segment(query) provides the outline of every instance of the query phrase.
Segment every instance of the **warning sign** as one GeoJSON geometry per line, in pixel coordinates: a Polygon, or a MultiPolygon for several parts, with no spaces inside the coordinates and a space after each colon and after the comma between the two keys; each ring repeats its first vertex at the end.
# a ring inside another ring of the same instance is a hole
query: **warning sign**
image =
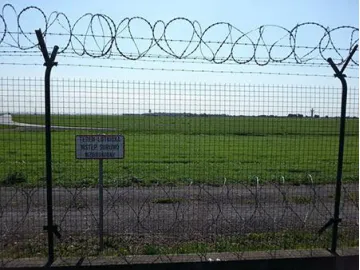
{"type": "Polygon", "coordinates": [[[76,158],[79,159],[120,159],[124,158],[124,137],[121,135],[76,135],[76,158]]]}

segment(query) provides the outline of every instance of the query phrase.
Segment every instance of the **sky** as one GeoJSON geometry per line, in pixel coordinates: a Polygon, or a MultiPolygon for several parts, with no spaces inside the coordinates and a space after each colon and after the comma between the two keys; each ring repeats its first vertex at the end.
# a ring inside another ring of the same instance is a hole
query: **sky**
{"type": "MultiPolygon", "coordinates": [[[[253,48],[247,45],[234,47],[232,54],[238,60],[251,59],[247,64],[241,64],[230,61],[221,64],[210,61],[216,52],[216,59],[227,58],[232,48],[226,43],[219,49],[220,41],[232,42],[245,33],[249,34],[240,40],[249,44],[247,37],[256,43],[259,37],[259,26],[270,25],[263,29],[263,40],[256,51],[257,60],[262,64],[268,57],[262,44],[273,44],[280,39],[279,45],[289,45],[289,34],[281,28],[291,29],[298,24],[315,22],[331,29],[341,26],[359,27],[359,0],[335,1],[331,0],[273,1],[258,0],[246,1],[107,1],[34,1],[10,1],[18,13],[27,6],[35,6],[41,9],[48,18],[53,11],[65,13],[72,26],[84,13],[105,14],[122,30],[127,21],[120,22],[126,18],[142,17],[131,21],[131,34],[126,29],[118,35],[124,37],[116,40],[122,52],[129,56],[137,55],[148,48],[152,33],[147,22],[153,26],[158,21],[168,22],[179,17],[186,19],[172,21],[166,29],[167,44],[163,41],[159,43],[162,47],[154,46],[144,55],[160,55],[168,57],[160,63],[156,58],[143,57],[138,60],[130,60],[117,56],[118,52],[113,43],[111,56],[94,59],[86,56],[70,57],[69,52],[81,54],[82,50],[79,42],[86,43],[86,49],[97,54],[104,43],[106,48],[108,40],[101,38],[92,39],[81,36],[88,31],[89,16],[79,21],[74,29],[80,40],[72,39],[72,43],[65,52],[57,55],[58,66],[53,68],[52,77],[69,79],[150,82],[152,86],[140,88],[134,86],[132,93],[127,93],[127,105],[137,100],[147,100],[146,104],[109,108],[109,103],[103,102],[103,106],[89,107],[82,110],[62,104],[65,100],[54,92],[54,110],[59,113],[105,113],[123,113],[157,111],[240,114],[276,114],[299,113],[308,114],[311,106],[322,115],[338,115],[339,91],[321,91],[317,88],[295,91],[290,86],[340,87],[339,80],[332,77],[334,72],[319,55],[317,50],[310,53],[308,47],[302,50],[301,46],[317,46],[324,33],[323,29],[315,25],[306,25],[298,29],[296,41],[298,56],[308,55],[317,66],[275,63],[263,66],[257,64],[252,58],[253,48]],[[203,39],[217,42],[195,47],[197,43],[178,42],[173,40],[189,40],[194,30],[189,22],[196,22],[195,26],[204,33],[203,39]],[[163,83],[178,83],[176,97],[171,99],[166,86],[160,94],[157,85],[163,83]],[[201,88],[201,84],[214,85],[261,85],[254,92],[249,88],[233,86],[232,92],[225,87],[201,88]],[[236,109],[247,104],[261,109],[236,109]],[[170,55],[183,55],[188,55],[188,60],[178,59],[170,55]],[[143,38],[134,43],[130,40],[131,35],[143,38]],[[180,87],[180,83],[194,83],[192,87],[180,87]],[[288,75],[283,74],[306,74],[309,76],[288,75]],[[284,91],[274,85],[286,86],[284,91]],[[202,58],[201,63],[190,58],[202,58]],[[209,28],[213,23],[224,22],[209,28]],[[192,94],[200,98],[194,100],[192,94]],[[232,24],[231,30],[226,23],[232,24]],[[186,105],[182,105],[182,100],[186,101],[186,105]]],[[[7,35],[0,45],[1,78],[42,78],[44,73],[43,60],[40,53],[33,49],[31,55],[11,46],[16,46],[17,35],[7,35]],[[22,63],[28,66],[10,65],[4,63],[22,63]]],[[[31,83],[13,80],[2,92],[3,110],[21,110],[22,104],[32,99],[32,106],[28,106],[29,113],[38,108],[42,97],[38,84],[27,86],[27,91],[19,89],[19,85],[31,83]],[[23,96],[21,101],[15,96],[23,96]]],[[[349,86],[349,111],[352,116],[358,114],[358,77],[358,67],[351,62],[346,72],[349,86]]],[[[33,33],[34,29],[45,29],[45,24],[40,11],[32,9],[23,13],[19,20],[23,31],[33,33]]],[[[63,50],[68,40],[69,34],[55,22],[48,32],[59,33],[64,35],[46,35],[46,41],[49,51],[56,44],[63,50]]],[[[331,33],[336,48],[349,48],[352,29],[340,29],[331,33]]],[[[115,90],[105,91],[89,82],[89,87],[93,92],[87,100],[92,103],[107,96],[117,99],[121,97],[115,90]]],[[[84,83],[71,88],[69,81],[58,85],[54,91],[72,92],[73,100],[81,101],[86,92],[81,90],[84,83]]],[[[93,20],[92,29],[96,35],[111,35],[106,21],[97,17],[93,20]]],[[[2,14],[6,22],[8,31],[18,32],[16,17],[10,8],[6,8],[2,14]]],[[[271,56],[275,59],[284,59],[290,52],[287,47],[274,47],[271,56]]],[[[19,40],[23,48],[36,42],[36,35],[29,35],[29,40],[20,35],[19,40]]],[[[155,34],[159,36],[164,31],[162,24],[158,22],[155,34]]],[[[324,57],[338,57],[333,51],[324,51],[324,57]]],[[[341,53],[344,58],[349,52],[342,49],[341,53]]],[[[59,21],[65,26],[66,21],[59,17],[59,21]]],[[[0,7],[10,2],[0,1],[0,7]]],[[[287,61],[294,62],[295,58],[291,56],[287,61]]],[[[0,19],[0,32],[4,29],[0,19]]],[[[354,39],[358,39],[358,30],[354,35],[354,39]]],[[[353,57],[358,61],[358,52],[353,57]]]]}

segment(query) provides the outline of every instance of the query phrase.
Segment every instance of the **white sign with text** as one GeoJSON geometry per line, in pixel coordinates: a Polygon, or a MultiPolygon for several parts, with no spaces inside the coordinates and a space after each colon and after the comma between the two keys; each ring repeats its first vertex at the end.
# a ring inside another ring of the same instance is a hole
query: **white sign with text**
{"type": "Polygon", "coordinates": [[[79,159],[120,159],[124,158],[124,137],[121,135],[76,135],[76,158],[79,159]]]}

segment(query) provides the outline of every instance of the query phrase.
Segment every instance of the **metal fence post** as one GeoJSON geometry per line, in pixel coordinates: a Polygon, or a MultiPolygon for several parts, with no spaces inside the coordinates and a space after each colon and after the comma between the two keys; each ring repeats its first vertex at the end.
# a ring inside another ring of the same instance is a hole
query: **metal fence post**
{"type": "Polygon", "coordinates": [[[103,235],[103,224],[104,220],[103,207],[104,202],[103,201],[103,159],[99,159],[99,231],[98,229],[99,237],[99,245],[100,251],[103,251],[104,246],[103,235]]]}
{"type": "Polygon", "coordinates": [[[54,61],[59,47],[55,45],[50,57],[49,56],[43,36],[40,29],[35,31],[39,44],[40,49],[43,55],[45,61],[44,66],[46,66],[45,75],[45,125],[46,147],[46,177],[47,199],[47,226],[44,226],[44,230],[48,230],[48,261],[47,265],[51,265],[54,261],[54,233],[57,237],[61,237],[57,229],[57,226],[53,224],[53,217],[52,194],[52,166],[51,143],[51,114],[50,91],[50,76],[52,67],[57,65],[57,62],[54,61]]]}
{"type": "Polygon", "coordinates": [[[343,73],[351,59],[358,47],[358,45],[356,45],[351,52],[349,56],[346,60],[341,70],[340,71],[331,58],[326,59],[335,72],[335,76],[341,81],[342,87],[341,115],[340,123],[339,140],[338,161],[337,168],[336,189],[335,193],[334,214],[333,218],[330,219],[319,232],[323,232],[326,228],[332,225],[332,237],[331,252],[336,253],[338,233],[338,226],[341,221],[340,216],[340,211],[341,187],[342,181],[343,159],[344,147],[345,131],[346,113],[347,89],[347,83],[345,77],[347,76],[343,73]]]}

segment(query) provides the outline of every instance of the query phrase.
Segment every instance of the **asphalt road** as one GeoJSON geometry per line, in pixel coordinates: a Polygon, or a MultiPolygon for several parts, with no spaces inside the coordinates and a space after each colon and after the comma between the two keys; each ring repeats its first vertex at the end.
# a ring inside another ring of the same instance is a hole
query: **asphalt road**
{"type": "MultiPolygon", "coordinates": [[[[104,188],[104,231],[105,235],[118,234],[140,235],[145,234],[153,234],[183,238],[190,238],[195,235],[206,237],[212,234],[231,234],[238,233],[279,231],[285,229],[296,229],[306,228],[315,232],[321,227],[332,217],[334,201],[335,185],[310,185],[298,186],[276,185],[254,186],[233,185],[220,187],[206,186],[164,187],[135,187],[104,188]]],[[[13,235],[29,235],[43,232],[43,227],[46,223],[46,190],[42,188],[27,189],[7,187],[0,187],[0,237],[0,241],[13,235]]],[[[97,188],[53,188],[53,203],[54,221],[59,227],[63,236],[89,235],[96,235],[98,230],[99,214],[99,200],[97,188]]],[[[349,184],[344,186],[342,195],[341,214],[342,219],[341,226],[357,227],[359,215],[358,202],[354,196],[358,191],[358,184],[349,184]]]]}
{"type": "MultiPolygon", "coordinates": [[[[12,120],[12,116],[10,114],[6,114],[4,115],[0,115],[0,125],[16,126],[17,127],[29,129],[44,129],[45,127],[44,125],[30,124],[25,123],[15,122],[12,120]]],[[[113,131],[116,129],[110,128],[102,128],[82,127],[76,127],[56,126],[51,126],[52,129],[73,130],[100,130],[109,131],[113,131]]]]}

